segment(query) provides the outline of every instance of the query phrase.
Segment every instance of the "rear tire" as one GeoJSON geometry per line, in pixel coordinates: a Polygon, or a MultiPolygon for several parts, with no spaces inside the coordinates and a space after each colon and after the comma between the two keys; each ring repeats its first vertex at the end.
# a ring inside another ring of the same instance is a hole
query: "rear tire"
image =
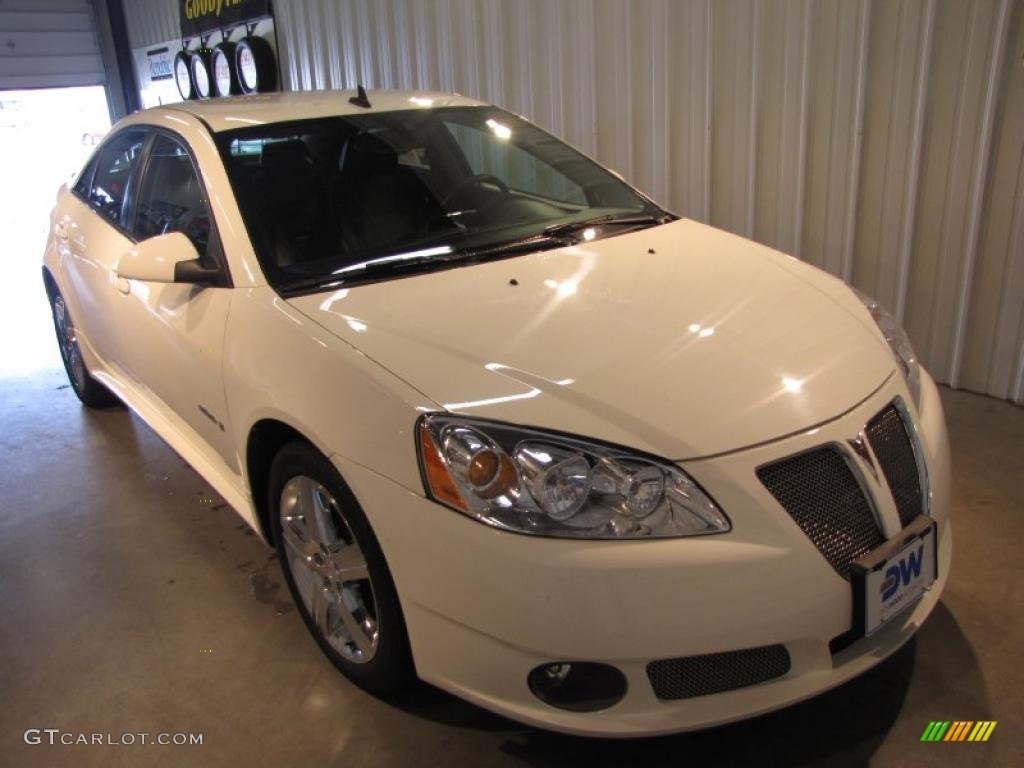
{"type": "Polygon", "coordinates": [[[76,395],[85,406],[92,408],[100,408],[115,405],[119,401],[110,391],[91,376],[81,354],[75,327],[63,297],[55,288],[50,295],[51,312],[62,360],[71,386],[76,395]]]}
{"type": "Polygon", "coordinates": [[[299,612],[324,654],[353,682],[372,693],[387,694],[402,689],[415,678],[409,643],[397,593],[380,546],[358,502],[331,462],[306,443],[292,442],[283,447],[272,463],[269,481],[269,508],[271,512],[274,540],[284,576],[299,612]]]}

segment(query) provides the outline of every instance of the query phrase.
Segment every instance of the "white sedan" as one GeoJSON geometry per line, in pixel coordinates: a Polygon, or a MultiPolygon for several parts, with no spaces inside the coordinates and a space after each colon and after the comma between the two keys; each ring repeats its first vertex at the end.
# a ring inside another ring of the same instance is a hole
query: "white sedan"
{"type": "Polygon", "coordinates": [[[879,305],[798,259],[668,212],[587,157],[521,118],[468,98],[419,92],[281,94],[186,103],[139,112],[118,123],[72,183],[59,191],[42,268],[63,358],[75,392],[89,407],[121,399],[187,460],[276,551],[303,619],[324,653],[349,679],[374,692],[388,692],[417,677],[519,721],[566,732],[611,736],[669,733],[739,719],[805,699],[866,671],[907,642],[936,605],[950,567],[949,454],[940,397],[898,324],[879,305]]]}

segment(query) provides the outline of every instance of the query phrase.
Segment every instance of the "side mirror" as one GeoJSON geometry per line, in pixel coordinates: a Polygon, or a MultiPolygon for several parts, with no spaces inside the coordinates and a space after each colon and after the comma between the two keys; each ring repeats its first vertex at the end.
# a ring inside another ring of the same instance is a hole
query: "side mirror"
{"type": "Polygon", "coordinates": [[[117,266],[117,277],[148,282],[212,284],[219,280],[219,269],[202,266],[194,244],[181,232],[172,232],[141,241],[123,254],[117,266]]]}

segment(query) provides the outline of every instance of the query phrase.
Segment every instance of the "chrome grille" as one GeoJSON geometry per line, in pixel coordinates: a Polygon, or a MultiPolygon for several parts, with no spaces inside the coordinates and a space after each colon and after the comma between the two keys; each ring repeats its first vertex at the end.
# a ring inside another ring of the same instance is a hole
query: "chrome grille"
{"type": "Polygon", "coordinates": [[[749,649],[653,661],[647,665],[647,675],[657,698],[663,700],[673,700],[689,698],[732,690],[756,684],[785,675],[790,670],[790,656],[783,645],[774,645],[749,649]]]}
{"type": "Polygon", "coordinates": [[[860,486],[843,457],[835,446],[825,446],[759,468],[756,475],[837,572],[847,579],[851,563],[884,542],[871,508],[860,486]]]}
{"type": "Polygon", "coordinates": [[[865,433],[881,468],[896,505],[901,523],[904,527],[924,511],[920,472],[909,432],[899,411],[894,405],[890,405],[871,420],[865,429],[865,433]]]}

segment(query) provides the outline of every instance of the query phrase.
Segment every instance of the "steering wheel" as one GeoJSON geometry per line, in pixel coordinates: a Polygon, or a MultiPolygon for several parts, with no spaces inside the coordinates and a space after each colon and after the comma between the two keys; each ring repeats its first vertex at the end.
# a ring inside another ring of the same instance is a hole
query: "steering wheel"
{"type": "Polygon", "coordinates": [[[509,194],[509,188],[506,183],[492,174],[483,173],[473,175],[462,179],[450,193],[443,198],[441,202],[444,207],[448,207],[449,203],[468,188],[480,186],[485,183],[490,183],[498,187],[499,191],[505,195],[509,194]]]}

